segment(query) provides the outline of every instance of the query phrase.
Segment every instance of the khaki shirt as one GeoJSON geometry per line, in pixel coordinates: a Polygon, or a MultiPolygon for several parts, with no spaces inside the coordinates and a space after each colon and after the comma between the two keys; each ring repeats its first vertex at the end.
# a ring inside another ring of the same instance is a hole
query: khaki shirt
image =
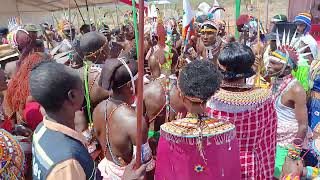
{"type": "MultiPolygon", "coordinates": [[[[80,164],[77,160],[71,158],[71,159],[66,160],[55,165],[55,166],[52,170],[47,176],[47,180],[54,180],[58,179],[69,180],[85,180],[86,178],[85,172],[80,164]]],[[[60,132],[68,136],[78,140],[79,140],[84,146],[86,141],[84,136],[83,135],[68,127],[58,123],[51,121],[47,120],[44,118],[43,122],[45,127],[52,130],[60,132]]]]}

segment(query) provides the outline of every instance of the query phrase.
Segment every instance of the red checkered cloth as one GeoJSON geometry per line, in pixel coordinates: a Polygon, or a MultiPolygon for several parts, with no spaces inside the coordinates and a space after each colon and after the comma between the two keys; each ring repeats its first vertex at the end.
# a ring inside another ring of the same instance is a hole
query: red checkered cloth
{"type": "MultiPolygon", "coordinates": [[[[239,141],[240,151],[241,173],[242,179],[263,180],[269,180],[273,179],[274,171],[275,159],[276,141],[277,119],[276,112],[274,108],[274,101],[270,98],[260,104],[257,108],[253,108],[249,110],[236,113],[223,112],[218,110],[213,109],[208,106],[208,113],[213,117],[226,120],[233,122],[236,126],[237,133],[237,137],[239,141]]],[[[230,102],[224,102],[226,107],[236,105],[230,105],[230,102]]],[[[215,102],[209,102],[209,106],[215,102]]]]}

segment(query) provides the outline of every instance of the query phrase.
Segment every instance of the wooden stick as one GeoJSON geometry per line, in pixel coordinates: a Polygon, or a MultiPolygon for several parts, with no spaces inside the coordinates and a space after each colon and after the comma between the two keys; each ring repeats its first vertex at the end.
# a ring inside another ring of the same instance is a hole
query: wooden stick
{"type": "Polygon", "coordinates": [[[40,25],[41,29],[44,36],[45,37],[48,49],[50,49],[49,46],[50,48],[50,44],[54,49],[54,47],[47,34],[45,29],[41,23],[40,25]]]}
{"type": "Polygon", "coordinates": [[[93,14],[94,21],[94,25],[97,29],[96,13],[95,12],[96,10],[95,5],[92,6],[93,14]]]}
{"type": "Polygon", "coordinates": [[[119,19],[118,6],[117,5],[118,1],[116,0],[115,2],[116,12],[116,16],[117,26],[119,26],[119,19]]]}
{"type": "Polygon", "coordinates": [[[138,99],[137,106],[137,137],[136,141],[137,145],[136,160],[136,167],[140,167],[141,163],[141,156],[142,134],[142,124],[143,116],[142,118],[143,110],[143,85],[144,65],[144,53],[143,55],[144,49],[144,35],[143,37],[144,29],[144,0],[139,0],[139,29],[138,27],[139,33],[139,41],[138,62],[138,96],[137,101],[138,99]]]}
{"type": "Polygon", "coordinates": [[[92,31],[91,21],[90,20],[90,16],[88,4],[88,0],[85,0],[87,13],[87,16],[88,20],[87,18],[89,26],[90,27],[90,31],[92,31]]]}
{"type": "Polygon", "coordinates": [[[67,1],[69,2],[68,10],[69,18],[68,17],[69,21],[69,26],[70,32],[70,36],[71,44],[73,40],[72,37],[72,33],[71,20],[71,7],[70,9],[71,2],[70,1],[72,0],[67,1]]]}
{"type": "Polygon", "coordinates": [[[78,4],[76,0],[74,0],[75,3],[78,11],[81,17],[84,24],[85,24],[85,21],[83,16],[79,8],[78,4]]]}
{"type": "Polygon", "coordinates": [[[265,26],[266,30],[269,30],[269,0],[265,0],[265,26]]]}
{"type": "Polygon", "coordinates": [[[257,29],[258,27],[258,34],[257,32],[258,40],[258,46],[259,44],[258,49],[259,50],[258,53],[260,53],[260,47],[259,49],[260,45],[260,34],[261,36],[260,31],[260,13],[259,0],[257,0],[256,4],[257,2],[258,16],[257,21],[258,25],[257,29]]]}
{"type": "Polygon", "coordinates": [[[79,14],[75,12],[76,13],[77,23],[77,27],[80,28],[81,27],[80,24],[79,14]]]}
{"type": "Polygon", "coordinates": [[[261,36],[260,29],[261,29],[260,26],[260,10],[259,3],[258,1],[260,0],[257,0],[258,17],[257,19],[258,27],[257,26],[258,30],[257,36],[258,40],[257,47],[258,53],[257,58],[259,58],[258,61],[257,73],[256,78],[256,83],[254,83],[258,85],[259,88],[261,85],[260,77],[261,69],[261,54],[260,50],[261,52],[260,43],[260,34],[261,36]]]}

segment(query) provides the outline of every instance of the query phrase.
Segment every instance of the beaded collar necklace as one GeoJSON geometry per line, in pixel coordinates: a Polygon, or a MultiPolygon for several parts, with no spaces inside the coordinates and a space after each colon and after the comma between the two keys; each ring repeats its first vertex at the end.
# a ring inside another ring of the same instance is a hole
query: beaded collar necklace
{"type": "Polygon", "coordinates": [[[276,77],[273,81],[272,86],[272,90],[273,94],[277,97],[287,86],[291,81],[293,78],[294,77],[290,74],[282,78],[276,77]]]}

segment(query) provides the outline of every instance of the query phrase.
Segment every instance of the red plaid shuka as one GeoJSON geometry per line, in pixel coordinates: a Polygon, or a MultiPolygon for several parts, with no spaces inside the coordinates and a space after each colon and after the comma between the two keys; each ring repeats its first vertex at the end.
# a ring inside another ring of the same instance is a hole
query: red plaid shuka
{"type": "MultiPolygon", "coordinates": [[[[250,103],[245,103],[241,105],[236,105],[221,99],[213,97],[208,103],[208,113],[213,117],[233,122],[236,125],[237,137],[239,141],[240,152],[241,174],[242,179],[263,180],[272,180],[274,173],[276,143],[277,118],[274,107],[274,103],[270,95],[265,99],[250,103]],[[248,109],[244,111],[243,107],[248,107],[248,109]],[[223,112],[218,108],[222,106],[223,112]]],[[[233,95],[229,93],[229,97],[233,95]]]]}

